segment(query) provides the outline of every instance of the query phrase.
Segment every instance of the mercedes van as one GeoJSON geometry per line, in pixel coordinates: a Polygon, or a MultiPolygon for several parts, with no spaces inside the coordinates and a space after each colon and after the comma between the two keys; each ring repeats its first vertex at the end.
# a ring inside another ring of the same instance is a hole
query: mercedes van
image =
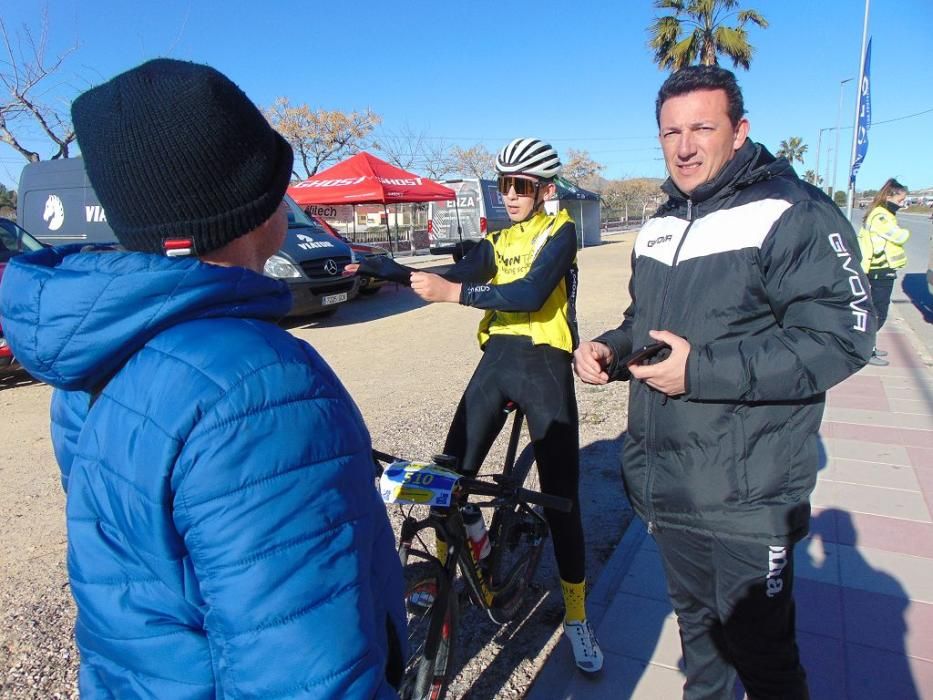
{"type": "Polygon", "coordinates": [[[441,181],[444,185],[454,190],[457,196],[454,200],[430,202],[428,212],[428,230],[429,246],[431,254],[451,254],[457,262],[489,232],[506,228],[512,225],[494,180],[468,178],[441,181]]]}
{"type": "MultiPolygon", "coordinates": [[[[44,244],[57,245],[72,243],[115,243],[116,239],[107,221],[106,215],[86,175],[82,157],[33,162],[24,167],[19,183],[17,213],[18,222],[44,244]]],[[[288,221],[288,234],[281,250],[267,261],[264,272],[268,276],[283,279],[292,290],[293,304],[289,317],[332,312],[358,294],[359,281],[356,276],[345,277],[341,274],[345,265],[357,259],[347,244],[330,236],[286,195],[289,206],[288,221]]]]}

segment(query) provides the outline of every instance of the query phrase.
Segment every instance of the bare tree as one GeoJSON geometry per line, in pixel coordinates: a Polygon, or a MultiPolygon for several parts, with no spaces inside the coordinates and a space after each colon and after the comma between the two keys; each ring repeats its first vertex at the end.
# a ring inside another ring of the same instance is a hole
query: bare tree
{"type": "Polygon", "coordinates": [[[55,149],[50,158],[66,158],[69,154],[69,145],[76,139],[66,108],[58,108],[42,101],[41,90],[47,88],[50,80],[60,69],[67,56],[74,51],[76,47],[71,48],[53,59],[46,59],[48,28],[48,13],[43,10],[40,33],[37,39],[28,27],[24,27],[21,34],[10,34],[4,22],[0,17],[0,33],[3,55],[0,59],[0,85],[4,94],[0,98],[0,140],[21,154],[29,163],[41,160],[40,154],[27,146],[22,137],[29,128],[28,124],[37,125],[44,137],[51,141],[55,149]]]}
{"type": "Polygon", "coordinates": [[[365,138],[381,120],[380,116],[368,109],[363,112],[344,112],[336,110],[312,109],[306,104],[292,106],[287,97],[279,97],[272,107],[265,109],[264,113],[269,122],[292,146],[296,155],[294,173],[297,178],[311,177],[323,166],[360,151],[365,146],[365,138]],[[304,170],[303,176],[297,169],[299,162],[304,170]]]}
{"type": "Polygon", "coordinates": [[[630,208],[640,211],[640,217],[643,222],[646,217],[649,209],[657,206],[663,196],[660,186],[661,180],[649,178],[633,178],[624,180],[612,180],[607,183],[601,195],[605,206],[611,209],[624,211],[624,218],[628,220],[630,208]]]}
{"type": "Polygon", "coordinates": [[[560,174],[566,179],[579,187],[592,188],[598,184],[599,174],[604,170],[605,166],[591,159],[588,152],[584,150],[580,151],[571,148],[567,150],[566,159],[560,174]]]}
{"type": "Polygon", "coordinates": [[[434,180],[442,179],[456,170],[457,163],[451,148],[444,140],[430,141],[430,140],[425,143],[423,154],[422,169],[424,173],[434,180]]]}
{"type": "Polygon", "coordinates": [[[425,135],[423,131],[417,133],[406,123],[397,132],[385,131],[373,141],[373,148],[385,156],[387,161],[405,170],[412,170],[421,159],[425,148],[425,135]]]}
{"type": "Polygon", "coordinates": [[[387,161],[403,169],[425,174],[433,180],[439,180],[456,170],[457,162],[449,145],[442,139],[436,139],[429,136],[423,131],[417,132],[407,124],[396,132],[385,131],[373,142],[373,147],[385,156],[387,161]]]}
{"type": "Polygon", "coordinates": [[[457,145],[451,150],[455,163],[454,170],[462,175],[483,178],[490,178],[495,171],[495,156],[479,143],[468,149],[463,149],[457,145]]]}

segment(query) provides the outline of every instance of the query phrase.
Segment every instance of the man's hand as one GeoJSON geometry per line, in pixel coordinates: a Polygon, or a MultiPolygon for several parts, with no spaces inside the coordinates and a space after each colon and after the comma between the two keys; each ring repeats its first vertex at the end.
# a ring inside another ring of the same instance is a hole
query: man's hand
{"type": "Polygon", "coordinates": [[[613,359],[613,354],[611,349],[603,343],[594,341],[582,341],[574,353],[573,358],[574,370],[578,377],[585,383],[601,385],[609,383],[609,376],[605,370],[611,363],[613,359]]]}
{"type": "Polygon", "coordinates": [[[351,263],[346,265],[342,271],[340,275],[345,277],[355,275],[361,265],[358,263],[351,263]]]}
{"type": "Polygon", "coordinates": [[[671,348],[671,353],[665,360],[651,365],[628,365],[629,370],[633,378],[644,382],[654,389],[671,397],[678,396],[685,393],[686,388],[685,383],[686,365],[691,346],[687,340],[668,331],[659,331],[652,330],[648,333],[652,339],[667,343],[671,348]]]}
{"type": "Polygon", "coordinates": [[[425,272],[413,272],[410,277],[412,290],[425,301],[434,302],[445,302],[460,303],[461,284],[451,282],[436,274],[425,272]]]}

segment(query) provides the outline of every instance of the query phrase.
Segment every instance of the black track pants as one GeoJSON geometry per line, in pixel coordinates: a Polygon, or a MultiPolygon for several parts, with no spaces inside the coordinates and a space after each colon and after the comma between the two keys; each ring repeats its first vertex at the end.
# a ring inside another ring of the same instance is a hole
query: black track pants
{"type": "Polygon", "coordinates": [[[578,495],[579,459],[578,415],[569,353],[546,345],[534,346],[528,337],[494,335],[487,343],[483,355],[460,401],[445,444],[445,453],[458,457],[463,474],[476,474],[507,418],[502,409],[510,399],[525,411],[543,493],[572,499],[573,511],[566,513],[545,509],[544,513],[551,531],[556,559],[561,578],[574,583],[583,581],[585,574],[585,549],[578,495]]]}
{"type": "Polygon", "coordinates": [[[893,273],[892,276],[872,277],[869,279],[872,302],[878,317],[878,330],[882,329],[887,317],[896,277],[893,273]]]}
{"type": "Polygon", "coordinates": [[[795,631],[795,607],[793,599],[793,546],[779,547],[675,529],[665,529],[654,534],[666,573],[670,597],[678,618],[687,680],[684,686],[684,700],[732,700],[737,671],[750,699],[806,700],[809,696],[805,673],[800,663],[795,631]]]}

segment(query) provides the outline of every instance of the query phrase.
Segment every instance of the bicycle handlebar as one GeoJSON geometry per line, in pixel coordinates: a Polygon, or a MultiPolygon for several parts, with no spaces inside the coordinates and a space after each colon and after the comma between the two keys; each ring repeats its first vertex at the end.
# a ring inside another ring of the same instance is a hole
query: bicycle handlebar
{"type": "Polygon", "coordinates": [[[495,497],[507,496],[514,492],[518,500],[531,504],[563,512],[570,512],[572,508],[572,500],[563,497],[532,491],[518,487],[513,487],[499,483],[492,483],[480,480],[463,477],[458,483],[465,493],[484,496],[495,497]]]}
{"type": "Polygon", "coordinates": [[[373,449],[372,454],[375,460],[379,462],[390,464],[394,462],[401,461],[401,459],[395,456],[373,449]]]}

